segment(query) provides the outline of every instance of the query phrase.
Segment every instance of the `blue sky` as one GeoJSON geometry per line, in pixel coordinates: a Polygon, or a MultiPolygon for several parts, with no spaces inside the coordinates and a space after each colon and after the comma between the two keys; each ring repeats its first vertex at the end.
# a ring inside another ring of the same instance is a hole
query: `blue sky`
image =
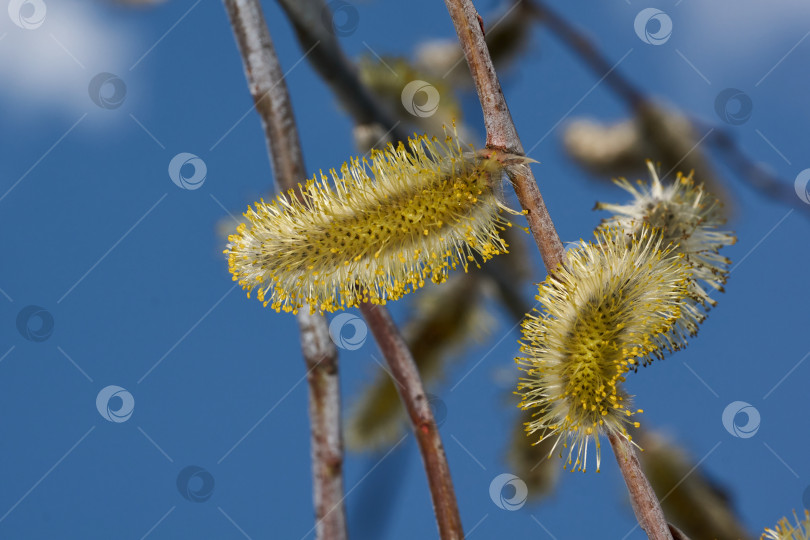
{"type": "MultiPolygon", "coordinates": [[[[0,537],[7,538],[305,538],[312,526],[306,387],[293,317],[269,311],[232,288],[215,224],[272,189],[273,180],[259,121],[253,111],[236,47],[221,2],[171,0],[152,9],[126,9],[107,3],[47,0],[44,19],[21,29],[0,9],[0,243],[5,254],[0,269],[0,537]],[[205,181],[184,190],[169,178],[169,161],[182,152],[197,155],[206,167],[205,181]],[[96,406],[97,394],[112,385],[107,394],[133,398],[132,415],[110,422],[96,406]],[[177,487],[178,476],[189,466],[199,467],[192,492],[213,479],[205,501],[187,500],[177,487]],[[101,72],[120,80],[118,93],[91,100],[87,85],[101,72]],[[27,305],[43,307],[46,329],[28,319],[27,305]]],[[[730,487],[746,526],[755,533],[800,506],[810,482],[807,378],[810,374],[808,330],[809,213],[770,202],[728,174],[728,189],[735,197],[737,244],[725,252],[735,262],[725,295],[689,348],[629,378],[628,387],[645,413],[640,420],[677,438],[712,477],[730,487]],[[722,426],[721,413],[736,400],[756,407],[762,420],[754,437],[735,438],[722,426]]],[[[752,158],[766,164],[789,183],[808,166],[808,8],[800,2],[641,3],[631,0],[559,8],[597,41],[612,60],[646,91],[732,133],[752,158]],[[674,23],[670,39],[659,47],[642,42],[632,28],[637,12],[651,5],[665,11],[674,23]],[[714,112],[715,96],[727,86],[742,89],[753,100],[752,118],[738,126],[725,126],[714,112]]],[[[503,458],[515,416],[500,374],[512,372],[518,337],[509,318],[493,306],[493,342],[472,346],[438,392],[448,411],[442,431],[466,528],[474,539],[522,534],[534,538],[623,538],[635,525],[618,471],[607,455],[602,473],[564,475],[556,494],[548,501],[505,512],[489,499],[490,481],[510,469],[503,458]]],[[[616,120],[627,111],[570,52],[542,30],[535,33],[518,69],[504,76],[505,93],[523,141],[528,149],[566,115],[616,120]]],[[[411,436],[389,455],[348,455],[345,473],[350,532],[357,538],[431,538],[436,529],[416,448],[411,436]],[[381,529],[376,522],[386,511],[390,519],[381,529]]],[[[305,61],[284,17],[273,1],[262,4],[287,75],[309,171],[337,166],[354,153],[349,120],[305,61]]],[[[596,200],[623,200],[623,194],[609,183],[594,182],[563,155],[559,126],[531,153],[538,182],[564,241],[587,237],[602,216],[590,211],[596,200]]],[[[357,2],[359,27],[341,40],[349,54],[410,54],[421,40],[454,35],[442,2],[357,2]]],[[[370,338],[360,349],[341,353],[343,403],[349,407],[375,372],[376,347],[370,338]]],[[[476,99],[464,98],[466,122],[484,138],[476,99]]],[[[533,255],[535,282],[544,278],[539,256],[533,255]]],[[[482,1],[478,7],[486,17],[496,4],[482,1]]]]}

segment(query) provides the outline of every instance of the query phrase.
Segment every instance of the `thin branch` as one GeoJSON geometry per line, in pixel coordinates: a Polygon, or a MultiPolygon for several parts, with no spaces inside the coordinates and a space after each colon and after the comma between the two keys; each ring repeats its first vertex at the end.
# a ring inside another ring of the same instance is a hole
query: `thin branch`
{"type": "MultiPolygon", "coordinates": [[[[307,59],[316,71],[326,82],[343,108],[351,115],[357,125],[378,124],[394,144],[407,141],[408,134],[400,122],[388,115],[376,96],[359,77],[357,71],[352,63],[346,56],[332,28],[328,26],[333,16],[328,5],[322,0],[278,0],[295,30],[301,49],[309,52],[307,59]]],[[[514,306],[523,303],[522,295],[515,283],[506,278],[501,270],[490,265],[485,265],[480,268],[496,285],[507,307],[514,312],[514,306]]],[[[522,318],[522,312],[517,318],[522,318]]]]}
{"type": "Polygon", "coordinates": [[[292,24],[302,48],[307,51],[311,50],[308,60],[316,71],[329,86],[338,99],[342,107],[354,118],[356,123],[360,125],[376,123],[381,125],[392,137],[394,141],[404,141],[408,138],[403,128],[397,125],[358,77],[355,67],[344,54],[336,37],[332,24],[332,14],[329,7],[324,0],[278,0],[292,24]]]}
{"type": "Polygon", "coordinates": [[[366,303],[359,306],[380,349],[387,361],[402,401],[410,419],[419,446],[427,476],[441,540],[462,540],[464,536],[455,494],[445,453],[435,420],[423,387],[419,373],[410,351],[385,307],[366,303]]]}
{"type": "MultiPolygon", "coordinates": [[[[301,337],[301,346],[308,373],[312,455],[313,493],[316,520],[315,531],[318,539],[343,540],[347,539],[342,472],[343,455],[337,351],[330,338],[325,318],[320,315],[312,315],[300,311],[297,316],[301,337]]],[[[259,0],[223,0],[242,56],[249,87],[263,124],[272,166],[279,186],[283,189],[298,189],[298,182],[305,177],[304,161],[287,87],[283,80],[283,73],[272,43],[259,0]]]]}
{"type": "Polygon", "coordinates": [[[673,537],[656,495],[644,474],[635,451],[629,441],[619,434],[611,433],[608,437],[628,489],[633,509],[639,524],[651,540],[673,540],[673,537]]]}
{"type": "MultiPolygon", "coordinates": [[[[484,39],[481,19],[470,0],[444,0],[456,30],[476,87],[483,112],[487,136],[487,148],[499,150],[522,156],[524,151],[506,102],[484,39]]],[[[565,261],[565,252],[531,170],[525,163],[508,168],[509,174],[519,201],[526,214],[530,230],[537,244],[547,270],[551,273],[565,261]]]]}
{"type": "Polygon", "coordinates": [[[575,27],[540,0],[529,1],[529,7],[535,14],[560,40],[571,48],[600,78],[604,76],[604,83],[608,86],[632,108],[639,106],[646,101],[644,93],[615,68],[614,63],[609,61],[592,42],[592,41],[575,27]]]}
{"type": "MultiPolygon", "coordinates": [[[[522,155],[523,149],[507,106],[484,39],[481,19],[470,0],[445,0],[477,89],[487,128],[487,146],[522,155]]],[[[653,540],[673,540],[659,503],[647,479],[642,472],[637,456],[629,442],[617,435],[609,435],[611,444],[628,488],[639,523],[653,540]]],[[[551,274],[557,266],[566,260],[563,248],[528,165],[517,166],[512,177],[520,202],[529,213],[530,227],[534,216],[536,227],[531,227],[541,251],[547,269],[551,274]]]]}

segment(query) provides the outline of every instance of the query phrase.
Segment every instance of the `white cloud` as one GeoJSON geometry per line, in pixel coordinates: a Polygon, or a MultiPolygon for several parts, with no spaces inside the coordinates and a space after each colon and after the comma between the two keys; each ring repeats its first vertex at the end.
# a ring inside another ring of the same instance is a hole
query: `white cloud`
{"type": "MultiPolygon", "coordinates": [[[[87,91],[91,81],[99,72],[111,72],[126,80],[135,58],[135,41],[131,33],[115,20],[103,17],[91,2],[72,0],[0,0],[2,4],[8,3],[8,9],[0,9],[0,86],[0,99],[14,104],[3,108],[15,112],[23,112],[27,115],[52,112],[56,109],[71,113],[85,111],[94,106],[87,91]],[[41,5],[47,7],[42,18],[41,5]]],[[[108,84],[101,92],[109,95],[115,88],[108,84]]]]}

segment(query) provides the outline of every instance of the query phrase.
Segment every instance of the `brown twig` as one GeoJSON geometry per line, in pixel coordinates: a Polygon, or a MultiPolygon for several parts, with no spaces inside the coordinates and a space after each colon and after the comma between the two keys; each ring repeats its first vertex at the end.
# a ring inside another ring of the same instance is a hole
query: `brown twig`
{"type": "MultiPolygon", "coordinates": [[[[343,452],[341,425],[337,350],[330,337],[324,316],[298,312],[297,319],[301,335],[301,346],[308,373],[312,452],[313,496],[316,520],[316,535],[318,539],[343,540],[347,538],[342,474],[343,452]]],[[[283,189],[295,189],[305,174],[303,156],[287,88],[283,80],[283,74],[258,0],[224,0],[225,5],[243,61],[250,91],[263,124],[272,166],[279,186],[283,189]]]]}
{"type": "Polygon", "coordinates": [[[657,497],[642,470],[641,465],[631,443],[621,435],[616,433],[611,433],[608,437],[628,489],[633,509],[640,525],[651,540],[673,540],[672,533],[664,515],[657,497]]]}
{"type": "MultiPolygon", "coordinates": [[[[487,130],[487,146],[522,155],[523,149],[506,103],[486,46],[477,11],[470,0],[445,0],[446,4],[466,57],[480,100],[487,130]]],[[[611,434],[609,437],[629,490],[639,523],[653,540],[673,540],[657,498],[642,471],[632,446],[620,436],[611,434]]],[[[530,226],[540,249],[547,269],[550,273],[566,259],[563,248],[528,165],[522,164],[514,171],[513,180],[520,202],[529,213],[530,226]]]]}
{"type": "Polygon", "coordinates": [[[278,0],[292,24],[302,48],[310,53],[307,58],[315,70],[329,86],[343,107],[355,120],[358,125],[377,123],[387,131],[394,141],[405,141],[408,135],[388,114],[358,77],[354,66],[343,53],[332,27],[332,14],[329,7],[324,0],[278,0]]]}
{"type": "Polygon", "coordinates": [[[419,446],[427,476],[441,540],[462,540],[464,535],[448,464],[436,423],[422,384],[421,378],[411,353],[386,308],[382,306],[365,303],[359,307],[382,353],[387,361],[402,401],[410,419],[419,446]]]}
{"type": "Polygon", "coordinates": [[[540,0],[529,1],[529,9],[563,42],[567,45],[600,77],[604,77],[604,81],[615,93],[626,101],[631,108],[641,105],[646,99],[643,92],[628,79],[623,76],[615,67],[584,34],[540,0]]]}
{"type": "MultiPolygon", "coordinates": [[[[478,14],[470,0],[444,0],[456,30],[476,88],[484,115],[488,148],[523,156],[524,150],[505,100],[486,45],[478,14]]],[[[537,244],[547,270],[551,273],[565,261],[565,252],[531,170],[527,164],[518,164],[507,169],[520,203],[526,214],[530,230],[537,244]]]]}

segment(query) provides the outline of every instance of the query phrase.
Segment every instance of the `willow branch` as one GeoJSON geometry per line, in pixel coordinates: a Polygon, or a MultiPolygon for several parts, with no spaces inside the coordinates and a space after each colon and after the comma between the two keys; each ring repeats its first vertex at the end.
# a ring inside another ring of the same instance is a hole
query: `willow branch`
{"type": "Polygon", "coordinates": [[[309,51],[308,60],[314,69],[328,85],[339,101],[341,105],[354,119],[360,125],[376,123],[388,131],[395,141],[405,141],[408,135],[389,115],[359,78],[355,68],[343,52],[331,26],[332,14],[329,7],[324,0],[278,0],[293,26],[300,44],[304,51],[309,51]]]}
{"type": "MultiPolygon", "coordinates": [[[[330,338],[325,317],[302,312],[297,315],[302,351],[307,369],[311,426],[313,493],[316,520],[315,531],[318,539],[343,540],[347,538],[342,475],[343,456],[337,351],[330,338]]],[[[283,74],[258,0],[223,0],[241,53],[249,88],[262,121],[275,178],[282,189],[298,189],[298,182],[305,177],[304,161],[287,87],[283,80],[283,74]]]]}
{"type": "Polygon", "coordinates": [[[651,540],[673,540],[673,537],[656,495],[644,474],[635,451],[629,441],[619,434],[611,433],[608,437],[628,489],[633,509],[639,524],[651,540]]]}
{"type": "Polygon", "coordinates": [[[545,22],[547,27],[564,43],[572,49],[600,78],[604,77],[603,82],[625,101],[632,109],[647,101],[642,91],[620,73],[615,67],[584,34],[540,0],[529,1],[529,7],[541,21],[545,22]]]}
{"type": "MultiPolygon", "coordinates": [[[[473,79],[483,111],[487,137],[486,144],[487,148],[504,151],[512,154],[523,155],[524,151],[505,99],[484,39],[481,19],[470,0],[445,0],[473,79]]],[[[530,230],[537,244],[547,270],[551,273],[565,261],[565,252],[531,170],[528,165],[522,164],[508,168],[509,174],[519,201],[526,214],[530,230]]]]}
{"type": "MultiPolygon", "coordinates": [[[[485,43],[480,16],[470,0],[444,0],[455,27],[478,93],[484,116],[487,130],[487,146],[522,155],[523,150],[485,43]]],[[[651,486],[641,470],[638,459],[628,441],[616,435],[610,435],[610,439],[630,494],[639,523],[653,540],[672,540],[666,520],[651,486]]],[[[530,225],[541,251],[547,269],[551,274],[557,266],[565,260],[563,248],[528,165],[520,165],[513,177],[516,192],[525,210],[529,211],[530,225]],[[532,215],[536,221],[532,228],[532,215]]]]}
{"type": "Polygon", "coordinates": [[[423,460],[441,540],[462,540],[464,535],[448,464],[438,429],[423,386],[421,378],[411,353],[386,308],[382,306],[365,303],[359,307],[379,347],[386,360],[413,428],[423,460]]]}

